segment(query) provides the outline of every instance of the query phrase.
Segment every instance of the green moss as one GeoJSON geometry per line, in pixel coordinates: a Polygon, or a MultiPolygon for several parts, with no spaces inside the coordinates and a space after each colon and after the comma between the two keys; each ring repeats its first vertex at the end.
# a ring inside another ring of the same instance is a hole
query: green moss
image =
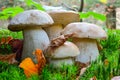
{"type": "Polygon", "coordinates": [[[62,68],[53,68],[52,65],[48,65],[50,66],[46,66],[43,70],[41,76],[40,74],[40,79],[43,80],[75,80],[76,78],[77,71],[77,67],[74,65],[64,65],[60,67],[62,68]]]}
{"type": "Polygon", "coordinates": [[[21,69],[16,65],[11,65],[7,63],[3,62],[0,62],[0,80],[22,80],[20,79],[25,80],[26,80],[26,76],[24,74],[23,70],[21,69]]]}

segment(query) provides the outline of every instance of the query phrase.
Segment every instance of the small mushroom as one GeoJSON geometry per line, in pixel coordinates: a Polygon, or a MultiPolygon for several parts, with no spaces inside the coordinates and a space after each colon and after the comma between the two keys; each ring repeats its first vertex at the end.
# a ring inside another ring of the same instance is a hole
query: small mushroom
{"type": "Polygon", "coordinates": [[[75,23],[71,23],[67,25],[61,33],[62,35],[65,34],[63,35],[69,34],[73,34],[72,39],[73,43],[75,43],[78,47],[80,51],[80,54],[76,57],[76,61],[82,62],[83,63],[87,63],[93,61],[98,57],[99,53],[97,46],[97,42],[96,39],[106,39],[107,35],[105,31],[100,27],[96,25],[91,23],[81,22],[73,22],[75,23]]]}
{"type": "Polygon", "coordinates": [[[46,27],[44,28],[48,35],[51,41],[53,38],[59,37],[57,36],[60,36],[60,32],[63,30],[63,26],[64,27],[68,24],[72,22],[79,22],[80,21],[79,14],[77,12],[71,11],[65,11],[62,10],[58,11],[49,11],[48,14],[53,18],[54,22],[54,24],[49,27],[46,27]]]}
{"type": "Polygon", "coordinates": [[[23,35],[24,39],[23,44],[22,59],[26,58],[27,57],[31,57],[33,60],[34,61],[36,62],[36,58],[35,57],[32,53],[34,51],[35,51],[36,48],[43,50],[45,50],[48,46],[49,42],[50,44],[49,39],[47,34],[42,28],[42,27],[47,26],[52,24],[53,22],[52,18],[46,13],[42,11],[38,10],[27,10],[29,11],[25,11],[21,13],[16,16],[11,20],[9,25],[8,28],[9,30],[14,31],[23,31],[23,35]]]}
{"type": "Polygon", "coordinates": [[[74,58],[79,54],[80,54],[80,52],[77,46],[71,42],[67,41],[65,41],[67,37],[68,39],[68,37],[62,35],[62,36],[59,37],[52,40],[50,45],[49,46],[47,50],[46,57],[50,58],[49,64],[50,63],[51,65],[52,63],[54,67],[59,67],[64,64],[67,65],[67,64],[71,65],[75,62],[74,58]]]}

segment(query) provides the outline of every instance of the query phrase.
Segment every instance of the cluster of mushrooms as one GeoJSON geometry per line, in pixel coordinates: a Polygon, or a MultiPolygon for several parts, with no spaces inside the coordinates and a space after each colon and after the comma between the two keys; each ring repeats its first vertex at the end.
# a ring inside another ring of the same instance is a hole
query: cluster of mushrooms
{"type": "Polygon", "coordinates": [[[33,61],[36,62],[36,58],[35,55],[32,54],[35,49],[40,49],[44,52],[44,56],[48,59],[50,64],[53,64],[53,66],[58,67],[62,65],[60,64],[67,64],[71,65],[75,63],[76,61],[78,62],[85,63],[93,61],[98,57],[99,53],[97,40],[102,39],[106,39],[107,35],[105,31],[100,27],[94,24],[89,23],[85,22],[79,22],[80,20],[79,14],[77,12],[60,10],[61,11],[53,11],[45,12],[38,10],[27,10],[15,16],[10,22],[8,29],[12,31],[23,31],[23,36],[24,40],[23,43],[22,60],[28,57],[32,58],[33,61]],[[69,41],[70,38],[73,41],[69,41]]]}

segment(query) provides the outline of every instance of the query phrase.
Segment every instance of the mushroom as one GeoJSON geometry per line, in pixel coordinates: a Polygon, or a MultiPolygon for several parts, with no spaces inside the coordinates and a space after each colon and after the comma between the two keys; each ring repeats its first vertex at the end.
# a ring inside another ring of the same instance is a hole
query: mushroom
{"type": "Polygon", "coordinates": [[[22,59],[27,58],[25,57],[30,57],[32,58],[34,62],[36,62],[36,58],[35,57],[32,53],[34,51],[35,51],[36,48],[40,49],[44,51],[48,46],[49,42],[50,43],[47,33],[41,28],[52,24],[53,22],[52,18],[46,13],[42,11],[38,10],[27,10],[29,11],[25,11],[17,15],[11,20],[9,26],[8,24],[8,29],[12,31],[23,31],[23,35],[24,39],[23,44],[22,59]]]}
{"type": "Polygon", "coordinates": [[[54,24],[50,27],[46,27],[44,28],[48,35],[51,41],[53,38],[59,37],[57,36],[60,36],[60,32],[63,30],[63,26],[64,27],[68,24],[72,22],[79,22],[80,21],[79,14],[77,12],[71,11],[65,11],[62,10],[58,11],[49,11],[48,14],[53,18],[54,22],[54,24]]]}
{"type": "Polygon", "coordinates": [[[110,80],[120,80],[120,76],[115,76],[110,80]]]}
{"type": "Polygon", "coordinates": [[[50,58],[50,59],[49,63],[53,65],[55,67],[59,67],[64,64],[67,65],[67,64],[71,65],[74,64],[75,61],[74,58],[75,57],[79,54],[80,54],[80,52],[77,46],[71,42],[67,41],[66,42],[67,38],[68,38],[72,35],[66,35],[64,36],[63,35],[59,36],[59,37],[52,40],[48,48],[46,53],[46,57],[50,58]]]}
{"type": "Polygon", "coordinates": [[[80,54],[76,57],[76,61],[83,63],[86,63],[96,60],[97,56],[98,58],[99,52],[97,46],[96,38],[97,39],[106,39],[107,35],[105,31],[100,27],[94,24],[85,22],[73,22],[75,23],[71,23],[67,25],[61,33],[62,35],[65,34],[63,35],[69,34],[73,34],[72,39],[73,43],[75,43],[78,47],[80,51],[80,54]]]}

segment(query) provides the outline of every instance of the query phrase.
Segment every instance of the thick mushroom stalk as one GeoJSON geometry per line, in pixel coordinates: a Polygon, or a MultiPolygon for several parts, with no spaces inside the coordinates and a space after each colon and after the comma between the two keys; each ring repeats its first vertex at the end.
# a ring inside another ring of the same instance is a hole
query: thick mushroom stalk
{"type": "Polygon", "coordinates": [[[36,59],[34,55],[31,53],[36,49],[40,49],[44,51],[46,49],[47,49],[49,43],[49,39],[46,32],[40,27],[35,28],[27,29],[23,30],[24,40],[23,49],[23,53],[21,53],[25,55],[22,55],[22,59],[23,59],[29,56],[30,57],[32,58],[34,62],[36,62],[35,58],[36,59]]]}
{"type": "Polygon", "coordinates": [[[61,34],[60,33],[63,29],[63,28],[62,24],[55,24],[51,25],[51,27],[44,28],[44,29],[47,33],[49,37],[50,40],[52,40],[52,39],[57,37],[61,34]]]}
{"type": "Polygon", "coordinates": [[[58,37],[59,35],[60,37],[60,33],[66,25],[72,22],[79,22],[80,21],[79,14],[77,12],[71,11],[67,11],[61,10],[59,11],[48,11],[48,13],[52,18],[54,22],[54,24],[52,26],[48,27],[44,27],[44,28],[48,35],[50,39],[51,40],[58,37]]]}
{"type": "Polygon", "coordinates": [[[81,39],[77,38],[73,38],[73,43],[76,44],[80,51],[80,54],[76,57],[76,61],[84,63],[89,63],[87,62],[96,61],[94,60],[98,57],[99,53],[97,46],[96,40],[94,39],[89,39],[83,38],[81,39]],[[89,54],[88,55],[88,53],[89,53],[89,54]]]}

